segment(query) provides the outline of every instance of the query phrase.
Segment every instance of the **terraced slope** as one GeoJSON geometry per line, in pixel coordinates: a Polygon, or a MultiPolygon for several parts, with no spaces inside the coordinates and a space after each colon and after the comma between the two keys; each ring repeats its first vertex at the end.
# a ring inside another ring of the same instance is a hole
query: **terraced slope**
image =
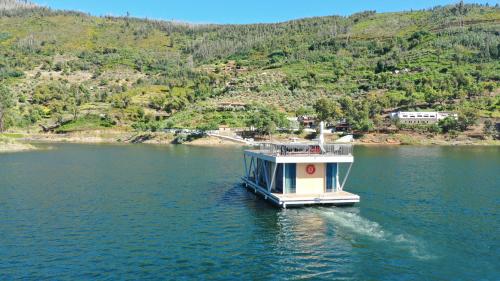
{"type": "Polygon", "coordinates": [[[336,118],[349,117],[358,123],[377,122],[386,110],[396,108],[416,108],[446,110],[474,109],[484,116],[499,117],[500,53],[500,8],[460,4],[420,11],[381,14],[369,11],[346,17],[333,16],[302,19],[274,24],[232,25],[197,25],[130,18],[93,17],[82,13],[52,10],[10,0],[0,0],[0,79],[2,95],[13,101],[3,117],[3,127],[25,129],[74,122],[73,130],[106,127],[122,127],[143,130],[156,130],[166,127],[188,127],[213,128],[220,124],[243,126],[255,121],[252,116],[269,110],[292,114],[311,111],[311,106],[322,96],[340,104],[341,112],[336,118]],[[221,102],[241,102],[249,104],[246,110],[228,111],[220,108],[221,102]]]}

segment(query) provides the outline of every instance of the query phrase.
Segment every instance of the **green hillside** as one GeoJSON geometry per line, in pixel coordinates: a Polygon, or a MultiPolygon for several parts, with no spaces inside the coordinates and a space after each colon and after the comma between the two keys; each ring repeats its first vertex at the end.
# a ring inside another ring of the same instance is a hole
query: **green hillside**
{"type": "Polygon", "coordinates": [[[11,4],[16,1],[0,0],[0,115],[3,129],[15,128],[19,130],[57,127],[60,132],[114,127],[154,131],[167,127],[213,128],[221,124],[239,127],[258,122],[259,115],[272,115],[278,125],[286,114],[310,112],[319,99],[326,98],[327,106],[333,108],[330,119],[347,118],[356,130],[371,130],[377,127],[386,112],[397,108],[450,110],[488,117],[500,117],[500,7],[460,4],[419,11],[381,14],[369,11],[347,17],[333,16],[303,19],[273,24],[231,25],[198,25],[131,18],[95,17],[80,13],[11,4]],[[247,103],[246,110],[228,110],[220,107],[222,102],[247,103]]]}

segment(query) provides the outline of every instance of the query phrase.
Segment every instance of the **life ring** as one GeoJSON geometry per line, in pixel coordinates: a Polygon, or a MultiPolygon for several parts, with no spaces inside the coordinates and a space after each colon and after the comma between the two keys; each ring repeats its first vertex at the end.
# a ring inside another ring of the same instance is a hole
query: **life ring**
{"type": "Polygon", "coordinates": [[[311,174],[310,175],[314,174],[316,170],[315,166],[316,165],[310,164],[306,166],[306,170],[307,174],[311,174]]]}

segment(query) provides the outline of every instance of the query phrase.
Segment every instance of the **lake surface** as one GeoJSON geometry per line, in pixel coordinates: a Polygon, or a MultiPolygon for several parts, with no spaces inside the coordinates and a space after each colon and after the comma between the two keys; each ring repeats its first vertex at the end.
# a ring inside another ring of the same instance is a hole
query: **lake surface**
{"type": "Polygon", "coordinates": [[[277,209],[245,190],[240,183],[242,172],[242,148],[204,148],[184,146],[110,145],[79,145],[63,144],[48,150],[11,154],[0,154],[0,280],[86,280],[90,279],[103,280],[127,279],[136,280],[460,280],[500,280],[500,147],[355,147],[355,163],[345,189],[361,195],[360,204],[348,208],[320,207],[282,210],[277,209]]]}

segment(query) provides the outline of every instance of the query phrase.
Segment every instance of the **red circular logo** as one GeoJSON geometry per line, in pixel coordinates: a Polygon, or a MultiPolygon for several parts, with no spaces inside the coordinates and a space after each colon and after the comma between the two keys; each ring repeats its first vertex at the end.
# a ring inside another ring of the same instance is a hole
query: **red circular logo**
{"type": "Polygon", "coordinates": [[[316,169],[314,165],[310,164],[311,165],[307,165],[306,170],[307,173],[310,174],[314,174],[316,169]]]}

